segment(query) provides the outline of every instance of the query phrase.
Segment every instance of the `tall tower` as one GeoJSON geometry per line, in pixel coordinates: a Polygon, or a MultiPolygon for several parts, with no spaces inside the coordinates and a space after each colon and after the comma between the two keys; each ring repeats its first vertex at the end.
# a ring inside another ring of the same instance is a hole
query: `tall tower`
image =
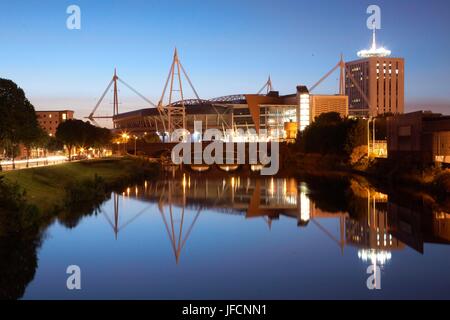
{"type": "Polygon", "coordinates": [[[404,59],[391,57],[391,52],[383,47],[378,47],[376,40],[376,32],[374,28],[372,38],[372,44],[370,49],[359,51],[358,55],[360,59],[346,63],[345,91],[349,98],[349,112],[350,116],[361,117],[367,118],[387,113],[398,114],[404,113],[404,59]]]}

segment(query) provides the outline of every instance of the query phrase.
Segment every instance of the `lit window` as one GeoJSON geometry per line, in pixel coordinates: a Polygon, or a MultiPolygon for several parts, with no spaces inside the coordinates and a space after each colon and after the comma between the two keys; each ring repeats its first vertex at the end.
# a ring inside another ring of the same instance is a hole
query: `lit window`
{"type": "Polygon", "coordinates": [[[299,118],[300,126],[300,130],[303,131],[306,127],[310,125],[310,98],[309,94],[302,94],[300,97],[300,120],[299,118]]]}
{"type": "Polygon", "coordinates": [[[65,113],[62,114],[62,119],[63,121],[67,120],[67,114],[65,113]]]}

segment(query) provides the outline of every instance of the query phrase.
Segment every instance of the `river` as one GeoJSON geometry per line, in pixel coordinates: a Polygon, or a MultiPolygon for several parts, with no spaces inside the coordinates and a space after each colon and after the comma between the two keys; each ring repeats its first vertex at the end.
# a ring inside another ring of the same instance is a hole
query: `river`
{"type": "MultiPolygon", "coordinates": [[[[112,194],[111,198],[89,215],[61,216],[47,228],[35,250],[36,262],[27,269],[34,268],[30,281],[24,280],[24,299],[317,299],[347,299],[450,298],[450,212],[436,208],[422,197],[378,191],[363,182],[349,179],[312,179],[305,181],[290,179],[252,179],[237,176],[217,179],[185,175],[179,178],[146,182],[112,194]],[[80,268],[81,290],[68,290],[66,284],[68,278],[67,267],[74,265],[80,268]]],[[[19,274],[17,279],[8,279],[12,286],[23,280],[19,274]]],[[[27,251],[27,260],[34,254],[27,251]]]]}

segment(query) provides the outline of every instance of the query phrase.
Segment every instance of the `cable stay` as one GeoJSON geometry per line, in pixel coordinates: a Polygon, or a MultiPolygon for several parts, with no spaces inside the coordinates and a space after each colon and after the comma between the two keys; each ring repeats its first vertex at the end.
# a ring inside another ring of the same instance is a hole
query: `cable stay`
{"type": "Polygon", "coordinates": [[[134,88],[126,82],[120,78],[119,78],[117,74],[117,70],[115,68],[113,77],[98,101],[92,111],[86,119],[90,120],[92,122],[96,125],[99,126],[97,119],[112,119],[119,114],[119,98],[118,81],[142,99],[153,107],[158,107],[151,100],[147,98],[134,88]],[[111,89],[113,87],[113,114],[110,116],[97,116],[96,114],[103,101],[108,93],[111,89]]]}
{"type": "Polygon", "coordinates": [[[309,91],[311,92],[315,90],[320,84],[328,78],[338,69],[340,69],[339,95],[345,95],[345,64],[344,59],[342,54],[340,60],[329,72],[328,72],[316,83],[312,86],[310,87],[309,91]]]}
{"type": "Polygon", "coordinates": [[[202,210],[201,208],[197,211],[195,216],[186,233],[184,233],[185,222],[186,192],[183,187],[182,205],[179,219],[175,219],[173,208],[173,196],[174,192],[172,182],[168,181],[167,190],[165,185],[158,204],[159,209],[169,239],[171,243],[171,245],[177,264],[179,264],[181,253],[185,246],[191,234],[193,229],[197,222],[202,210]],[[165,214],[164,206],[168,206],[168,214],[165,214]],[[176,221],[179,221],[179,227],[176,229],[176,221]]]}
{"type": "Polygon", "coordinates": [[[160,100],[158,104],[158,109],[162,117],[165,128],[170,135],[175,129],[186,129],[186,106],[183,88],[182,75],[185,77],[197,100],[202,104],[202,100],[201,100],[188,75],[180,61],[177,49],[175,48],[173,60],[169,72],[160,100]],[[174,93],[179,93],[180,99],[175,104],[174,93]],[[168,102],[165,104],[166,94],[168,90],[168,102]]]}
{"type": "Polygon", "coordinates": [[[340,69],[339,90],[339,95],[345,95],[345,76],[347,76],[355,87],[361,96],[367,104],[370,111],[371,107],[371,104],[367,96],[354,78],[351,72],[346,65],[342,53],[341,56],[340,61],[328,72],[316,83],[310,87],[309,91],[310,93],[313,91],[328,78],[338,69],[340,69]]]}
{"type": "Polygon", "coordinates": [[[271,78],[270,74],[267,81],[264,85],[258,92],[257,94],[259,95],[263,93],[264,91],[267,95],[268,94],[272,91],[273,91],[273,87],[271,79],[271,78]]]}
{"type": "Polygon", "coordinates": [[[119,195],[115,194],[114,195],[114,223],[111,219],[105,210],[102,209],[100,210],[113,230],[115,234],[116,239],[118,238],[118,234],[135,221],[146,212],[147,212],[147,210],[153,206],[152,204],[147,206],[136,214],[131,218],[121,225],[119,223],[120,212],[119,209],[119,195]]]}

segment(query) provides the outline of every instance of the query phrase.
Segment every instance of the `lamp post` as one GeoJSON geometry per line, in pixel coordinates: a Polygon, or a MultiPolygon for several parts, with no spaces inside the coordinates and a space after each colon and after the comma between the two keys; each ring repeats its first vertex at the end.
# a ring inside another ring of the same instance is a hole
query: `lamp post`
{"type": "Polygon", "coordinates": [[[375,153],[375,149],[376,135],[376,120],[378,119],[374,118],[373,121],[373,137],[372,152],[375,153]]]}
{"type": "Polygon", "coordinates": [[[123,139],[125,143],[124,144],[124,153],[128,153],[126,151],[128,142],[130,137],[127,133],[123,133],[122,135],[122,139],[123,139]]]}
{"type": "Polygon", "coordinates": [[[135,141],[134,146],[134,154],[136,157],[137,153],[137,140],[138,138],[135,134],[134,139],[134,143],[135,141]]]}
{"type": "Polygon", "coordinates": [[[367,136],[368,152],[368,159],[370,159],[370,125],[371,119],[369,116],[367,124],[367,136]]]}

